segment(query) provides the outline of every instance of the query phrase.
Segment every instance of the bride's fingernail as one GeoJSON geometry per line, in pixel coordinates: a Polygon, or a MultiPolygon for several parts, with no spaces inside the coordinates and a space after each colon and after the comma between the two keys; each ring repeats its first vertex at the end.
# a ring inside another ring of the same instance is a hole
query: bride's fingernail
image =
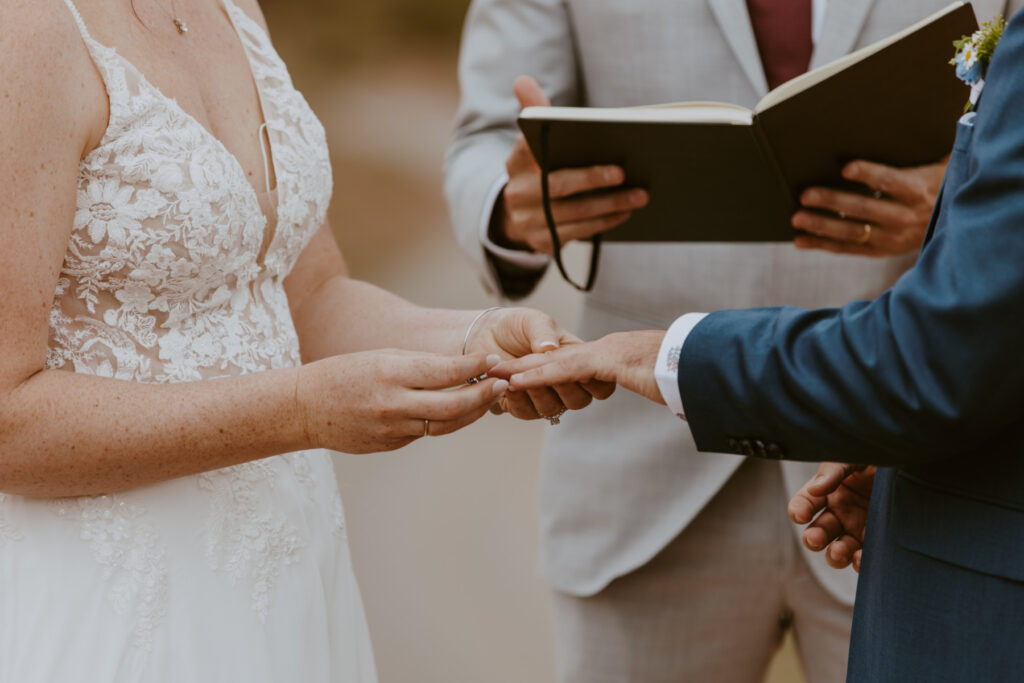
{"type": "Polygon", "coordinates": [[[509,386],[509,382],[505,380],[497,380],[493,386],[493,395],[498,396],[504,394],[508,390],[509,386]]]}
{"type": "Polygon", "coordinates": [[[502,360],[500,356],[496,354],[491,354],[486,357],[486,360],[488,367],[492,367],[498,365],[502,360]]]}
{"type": "Polygon", "coordinates": [[[558,349],[559,345],[555,342],[551,341],[546,341],[539,344],[539,348],[543,351],[549,351],[558,349]]]}

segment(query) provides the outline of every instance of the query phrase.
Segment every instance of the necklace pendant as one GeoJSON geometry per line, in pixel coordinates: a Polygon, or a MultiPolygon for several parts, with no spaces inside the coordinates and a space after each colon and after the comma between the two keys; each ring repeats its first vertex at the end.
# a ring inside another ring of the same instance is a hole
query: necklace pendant
{"type": "Polygon", "coordinates": [[[179,33],[183,35],[189,30],[185,22],[178,18],[174,18],[173,21],[174,24],[179,33]]]}

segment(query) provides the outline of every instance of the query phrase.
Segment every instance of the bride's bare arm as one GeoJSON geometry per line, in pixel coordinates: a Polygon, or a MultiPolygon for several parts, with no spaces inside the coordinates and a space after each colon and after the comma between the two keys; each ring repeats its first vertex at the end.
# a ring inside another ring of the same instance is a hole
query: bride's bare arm
{"type": "Polygon", "coordinates": [[[428,390],[458,384],[486,370],[484,355],[453,359],[403,352],[376,352],[329,358],[302,368],[270,371],[241,377],[179,384],[150,385],[46,369],[50,311],[75,212],[79,161],[103,134],[107,113],[103,87],[67,13],[40,9],[61,3],[39,3],[34,0],[5,0],[4,26],[18,26],[0,37],[0,260],[0,492],[47,497],[105,493],[130,488],[319,444],[353,453],[397,448],[423,434],[423,419],[431,419],[431,435],[450,432],[482,415],[502,387],[493,380],[456,391],[428,390]]]}
{"type": "Polygon", "coordinates": [[[304,362],[339,354],[383,347],[392,347],[456,355],[460,353],[465,331],[476,315],[474,311],[447,310],[420,307],[373,285],[349,278],[342,255],[326,223],[316,234],[301,255],[285,284],[299,339],[304,362]]]}

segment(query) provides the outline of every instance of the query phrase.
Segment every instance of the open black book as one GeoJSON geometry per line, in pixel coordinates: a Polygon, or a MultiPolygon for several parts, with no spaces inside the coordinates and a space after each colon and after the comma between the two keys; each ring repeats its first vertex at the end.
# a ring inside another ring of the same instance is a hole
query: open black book
{"type": "Polygon", "coordinates": [[[802,189],[812,185],[843,186],[840,171],[847,161],[861,158],[901,167],[935,162],[950,152],[957,119],[970,95],[949,64],[955,40],[978,29],[970,3],[956,3],[904,31],[783,84],[766,95],[753,111],[735,105],[701,102],[624,108],[531,107],[523,110],[518,123],[543,171],[600,164],[620,164],[626,172],[626,186],[648,188],[651,202],[622,225],[606,233],[604,239],[616,241],[774,242],[791,240],[795,234],[790,222],[802,189]]]}

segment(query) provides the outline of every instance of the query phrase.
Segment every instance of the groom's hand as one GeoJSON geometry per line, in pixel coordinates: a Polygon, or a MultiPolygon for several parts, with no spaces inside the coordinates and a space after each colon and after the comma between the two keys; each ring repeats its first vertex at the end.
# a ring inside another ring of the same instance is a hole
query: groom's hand
{"type": "MultiPolygon", "coordinates": [[[[549,187],[552,201],[551,205],[560,240],[564,244],[574,240],[583,239],[613,228],[627,220],[633,211],[646,205],[649,197],[643,189],[613,190],[624,182],[625,176],[622,168],[612,165],[557,170],[549,174],[549,187]]],[[[503,191],[491,237],[498,244],[550,254],[552,245],[542,203],[540,168],[521,134],[506,162],[509,180],[503,191]]],[[[550,105],[550,101],[533,78],[521,75],[513,85],[521,107],[550,105]]]]}
{"type": "Polygon", "coordinates": [[[805,484],[791,500],[788,509],[791,520],[798,524],[809,524],[803,535],[804,546],[813,551],[825,551],[827,563],[838,570],[853,564],[855,570],[859,571],[870,501],[876,468],[872,466],[854,465],[835,463],[822,463],[816,476],[805,484]]]}
{"type": "MultiPolygon", "coordinates": [[[[474,328],[473,333],[467,341],[467,352],[498,354],[504,361],[534,354],[540,354],[567,346],[580,344],[580,340],[557,324],[551,317],[540,311],[527,308],[507,308],[488,313],[474,328]]],[[[536,387],[527,391],[510,391],[504,395],[500,407],[519,419],[534,419],[554,417],[568,410],[578,410],[588,405],[595,398],[605,398],[614,391],[614,385],[608,383],[567,381],[556,385],[536,387]]]]}
{"type": "Polygon", "coordinates": [[[490,376],[509,379],[513,391],[531,390],[573,382],[586,383],[600,382],[618,384],[655,402],[664,403],[655,378],[655,366],[665,331],[638,331],[611,334],[597,341],[566,346],[554,351],[500,364],[489,372],[490,376]]]}

